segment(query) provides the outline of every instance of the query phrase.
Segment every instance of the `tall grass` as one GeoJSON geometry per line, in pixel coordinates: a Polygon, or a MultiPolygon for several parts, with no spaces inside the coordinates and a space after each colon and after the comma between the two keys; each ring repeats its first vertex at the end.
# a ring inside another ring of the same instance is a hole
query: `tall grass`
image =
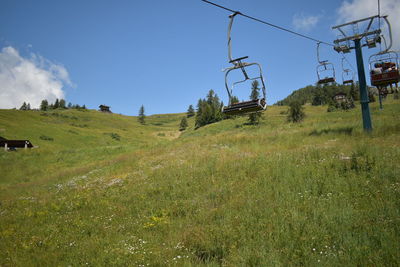
{"type": "MultiPolygon", "coordinates": [[[[121,147],[119,152],[110,152],[104,147],[92,152],[87,148],[82,149],[82,156],[74,151],[61,156],[70,160],[71,168],[64,172],[54,170],[57,175],[43,180],[37,175],[27,175],[36,170],[26,159],[27,171],[19,170],[15,177],[33,177],[31,182],[11,181],[12,175],[1,182],[0,209],[0,265],[104,265],[163,266],[167,265],[190,266],[295,266],[304,265],[349,266],[400,266],[399,250],[400,216],[399,122],[395,119],[399,111],[398,102],[388,100],[383,111],[372,109],[374,132],[370,135],[364,134],[359,120],[361,116],[359,111],[325,113],[326,107],[306,107],[306,120],[300,124],[286,123],[286,115],[280,114],[286,107],[270,107],[259,126],[245,126],[245,118],[232,119],[183,133],[181,137],[170,141],[154,134],[163,131],[173,131],[174,120],[178,131],[179,116],[166,119],[159,115],[154,124],[140,130],[146,133],[146,138],[162,141],[156,145],[137,146],[133,149],[121,147]],[[90,155],[96,158],[91,162],[90,155]]],[[[42,160],[46,156],[34,150],[0,154],[4,158],[27,154],[51,170],[53,163],[42,160]]],[[[122,143],[126,137],[118,131],[122,143]]]]}

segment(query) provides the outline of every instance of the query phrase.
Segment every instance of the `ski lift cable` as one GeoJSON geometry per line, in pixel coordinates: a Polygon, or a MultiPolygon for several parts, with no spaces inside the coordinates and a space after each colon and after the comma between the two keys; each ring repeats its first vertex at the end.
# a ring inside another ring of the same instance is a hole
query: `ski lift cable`
{"type": "MultiPolygon", "coordinates": [[[[231,9],[212,2],[207,0],[200,0],[202,1],[217,7],[231,12],[256,21],[278,29],[281,30],[285,31],[298,36],[311,40],[317,43],[318,44],[323,44],[334,47],[334,45],[308,36],[293,31],[273,24],[259,19],[231,9]]],[[[350,66],[353,71],[355,72],[355,70],[351,63],[346,58],[343,53],[342,56],[350,66]]]]}
{"type": "Polygon", "coordinates": [[[238,11],[233,10],[215,3],[211,2],[207,0],[200,0],[204,2],[220,8],[237,14],[250,19],[261,23],[278,29],[296,35],[313,41],[319,43],[324,44],[330,46],[335,46],[333,44],[316,39],[297,32],[293,31],[277,25],[273,24],[257,18],[247,15],[238,11]]]}

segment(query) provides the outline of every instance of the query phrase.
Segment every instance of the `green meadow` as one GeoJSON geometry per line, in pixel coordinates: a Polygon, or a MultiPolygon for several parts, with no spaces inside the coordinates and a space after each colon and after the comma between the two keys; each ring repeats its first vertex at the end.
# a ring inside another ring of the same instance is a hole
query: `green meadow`
{"type": "Polygon", "coordinates": [[[29,139],[37,148],[7,152],[0,148],[0,266],[295,266],[400,266],[400,101],[389,98],[381,111],[375,102],[370,105],[374,130],[369,134],[363,133],[360,106],[348,111],[326,112],[327,106],[305,106],[306,119],[300,123],[288,123],[286,119],[287,106],[271,106],[264,113],[259,126],[247,125],[245,116],[226,120],[194,130],[194,117],[188,119],[189,129],[179,133],[179,123],[184,114],[149,115],[144,126],[135,117],[102,113],[97,111],[61,110],[43,112],[35,111],[0,110],[0,136],[10,139],[29,139]]]}

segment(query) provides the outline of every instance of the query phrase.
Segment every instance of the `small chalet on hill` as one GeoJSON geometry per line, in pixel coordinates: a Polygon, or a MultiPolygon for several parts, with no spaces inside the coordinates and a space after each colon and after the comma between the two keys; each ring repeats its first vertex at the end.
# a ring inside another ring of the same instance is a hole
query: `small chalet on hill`
{"type": "Polygon", "coordinates": [[[100,105],[99,108],[100,111],[103,112],[111,113],[110,108],[109,106],[104,105],[100,105]]]}
{"type": "Polygon", "coordinates": [[[28,140],[8,140],[2,137],[0,137],[0,147],[4,147],[5,150],[14,150],[17,148],[31,148],[33,147],[32,143],[28,140]]]}
{"type": "Polygon", "coordinates": [[[346,93],[340,92],[338,93],[333,96],[333,100],[338,103],[341,103],[347,101],[347,95],[345,94],[346,93]]]}

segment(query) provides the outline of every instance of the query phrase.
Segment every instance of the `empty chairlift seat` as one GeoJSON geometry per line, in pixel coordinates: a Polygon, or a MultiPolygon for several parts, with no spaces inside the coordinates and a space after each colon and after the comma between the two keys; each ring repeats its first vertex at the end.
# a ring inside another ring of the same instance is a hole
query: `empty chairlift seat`
{"type": "Polygon", "coordinates": [[[266,108],[266,102],[264,98],[260,99],[259,99],[235,103],[223,108],[222,112],[227,115],[237,115],[246,114],[264,111],[266,108]]]}

